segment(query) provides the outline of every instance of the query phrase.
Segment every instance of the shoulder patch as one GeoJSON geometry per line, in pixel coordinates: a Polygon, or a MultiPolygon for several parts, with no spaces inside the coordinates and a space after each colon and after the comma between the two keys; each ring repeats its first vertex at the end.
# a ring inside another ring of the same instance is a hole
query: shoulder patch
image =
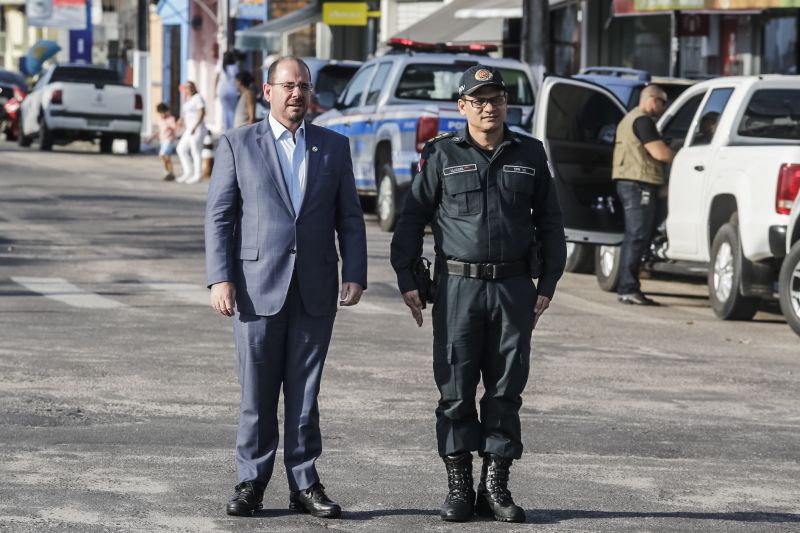
{"type": "Polygon", "coordinates": [[[443,132],[445,133],[441,133],[434,137],[428,140],[426,143],[433,143],[448,138],[452,137],[456,134],[453,132],[443,132]]]}

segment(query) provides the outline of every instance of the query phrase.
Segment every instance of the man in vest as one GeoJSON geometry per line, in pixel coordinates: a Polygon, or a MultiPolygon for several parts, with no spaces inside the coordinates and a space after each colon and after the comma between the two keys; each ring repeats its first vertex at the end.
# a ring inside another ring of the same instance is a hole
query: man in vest
{"type": "Polygon", "coordinates": [[[641,259],[649,246],[656,214],[656,202],[658,190],[664,183],[664,164],[672,161],[675,153],[662,139],[654,122],[666,109],[667,94],[657,85],[648,85],[641,92],[639,106],[628,113],[618,125],[613,156],[613,178],[616,182],[616,189],[623,206],[625,217],[625,230],[620,259],[620,273],[618,287],[618,301],[625,304],[640,305],[659,305],[641,292],[639,278],[641,259]]]}

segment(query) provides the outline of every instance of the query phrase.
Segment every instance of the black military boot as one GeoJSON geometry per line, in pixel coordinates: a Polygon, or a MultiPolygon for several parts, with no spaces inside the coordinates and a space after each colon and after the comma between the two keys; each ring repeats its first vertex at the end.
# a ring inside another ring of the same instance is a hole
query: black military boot
{"type": "Polygon", "coordinates": [[[255,481],[246,481],[236,485],[234,494],[229,500],[227,506],[227,514],[237,516],[252,516],[254,512],[262,509],[263,495],[266,487],[266,483],[255,481]]]}
{"type": "Polygon", "coordinates": [[[515,504],[507,487],[512,460],[488,453],[483,458],[482,471],[477,493],[476,512],[479,516],[493,517],[496,521],[509,522],[525,522],[526,518],[524,510],[515,504]]]}
{"type": "Polygon", "coordinates": [[[440,516],[444,521],[462,522],[467,521],[473,516],[476,494],[473,487],[472,464],[472,455],[469,451],[455,455],[447,456],[443,458],[447,470],[449,491],[441,510],[440,516]]]}

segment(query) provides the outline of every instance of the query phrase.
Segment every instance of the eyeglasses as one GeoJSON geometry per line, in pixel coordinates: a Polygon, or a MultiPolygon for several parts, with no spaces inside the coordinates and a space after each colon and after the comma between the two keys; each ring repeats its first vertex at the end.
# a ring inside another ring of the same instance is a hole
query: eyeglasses
{"type": "Polygon", "coordinates": [[[499,95],[494,97],[486,99],[484,98],[461,98],[465,101],[470,103],[473,108],[478,109],[482,109],[486,107],[486,105],[491,104],[495,107],[501,106],[506,104],[507,100],[507,95],[499,95]]]}
{"type": "Polygon", "coordinates": [[[298,84],[290,82],[286,82],[284,83],[269,83],[270,85],[275,86],[279,86],[283,88],[288,92],[292,93],[297,88],[299,88],[301,92],[306,92],[310,91],[313,87],[311,83],[307,83],[303,82],[298,84]]]}
{"type": "Polygon", "coordinates": [[[658,101],[660,101],[662,105],[666,106],[667,102],[667,100],[662,97],[658,96],[654,96],[653,98],[658,101]]]}

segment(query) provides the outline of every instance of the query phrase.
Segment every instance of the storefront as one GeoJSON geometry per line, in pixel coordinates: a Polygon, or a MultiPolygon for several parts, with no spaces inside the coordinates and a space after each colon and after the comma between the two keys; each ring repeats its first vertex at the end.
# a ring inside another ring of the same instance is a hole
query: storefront
{"type": "Polygon", "coordinates": [[[748,75],[770,73],[797,73],[799,51],[797,38],[800,18],[800,0],[613,0],[601,42],[603,64],[644,69],[654,74],[698,78],[728,75],[748,75]]]}

